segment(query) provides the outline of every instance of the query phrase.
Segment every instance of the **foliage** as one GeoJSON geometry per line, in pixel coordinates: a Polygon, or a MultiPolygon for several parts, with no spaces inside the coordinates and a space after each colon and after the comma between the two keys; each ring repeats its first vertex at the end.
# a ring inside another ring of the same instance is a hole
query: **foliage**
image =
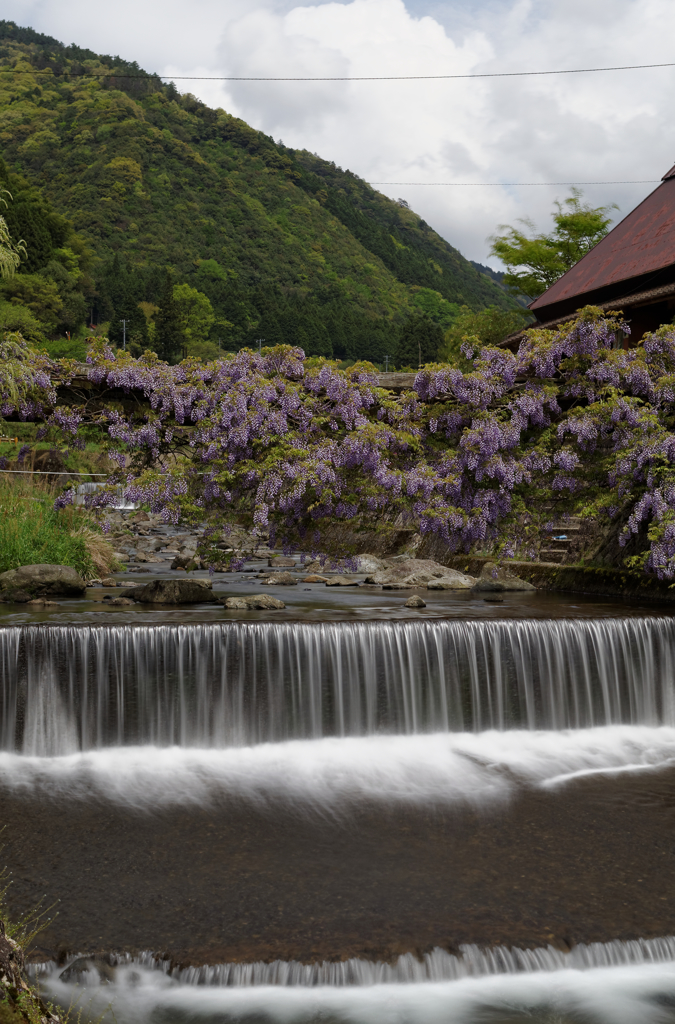
{"type": "MultiPolygon", "coordinates": [[[[231,351],[264,338],[268,344],[299,343],[308,354],[348,359],[393,357],[399,325],[417,307],[446,327],[454,305],[509,307],[513,301],[411,211],[384,197],[355,175],[307,153],[290,150],[220,109],[214,110],[127,62],[56,42],[0,22],[0,127],[4,158],[13,169],[7,180],[21,208],[29,259],[19,276],[42,274],[55,283],[62,306],[48,314],[49,332],[74,330],[70,325],[93,309],[93,322],[109,322],[111,341],[121,346],[120,319],[129,320],[128,346],[138,355],[152,342],[139,302],[160,306],[167,265],[176,284],[194,287],[209,299],[217,321],[209,340],[231,351]],[[84,307],[52,273],[52,250],[68,246],[78,253],[76,238],[84,245],[76,291],[85,300],[84,307]],[[100,78],[77,78],[83,70],[100,78]]],[[[162,342],[161,354],[175,361],[182,351],[175,338],[162,342]]],[[[43,319],[25,295],[15,297],[43,319]]]]}
{"type": "Polygon", "coordinates": [[[467,340],[475,344],[493,345],[522,328],[526,322],[532,318],[528,310],[520,308],[505,310],[492,306],[476,312],[464,305],[450,328],[445,332],[439,355],[441,359],[457,366],[463,366],[465,361],[460,350],[467,340]]]}
{"type": "Polygon", "coordinates": [[[63,309],[63,301],[56,282],[37,274],[18,274],[3,287],[4,297],[12,303],[29,310],[40,324],[43,330],[51,334],[56,332],[63,309]]]}
{"type": "Polygon", "coordinates": [[[439,349],[443,341],[443,332],[440,326],[432,320],[427,313],[413,315],[408,318],[402,327],[399,336],[395,355],[396,365],[400,368],[408,367],[417,369],[428,363],[433,362],[438,358],[439,349]]]}
{"type": "Polygon", "coordinates": [[[0,483],[0,573],[24,565],[47,563],[73,566],[85,579],[98,575],[83,536],[73,535],[73,531],[81,528],[84,521],[83,513],[73,508],[58,511],[54,507],[54,498],[31,487],[16,483],[16,478],[8,481],[6,477],[0,483]]]}
{"type": "Polygon", "coordinates": [[[174,295],[174,286],[170,276],[167,271],[164,286],[154,324],[154,349],[162,359],[172,363],[178,362],[183,354],[183,350],[185,343],[185,336],[182,329],[179,311],[174,295]]]}
{"type": "Polygon", "coordinates": [[[208,341],[211,330],[216,320],[211,303],[205,294],[186,284],[178,284],[173,286],[173,300],[181,332],[185,340],[186,355],[196,355],[197,347],[208,341]]]}
{"type": "MultiPolygon", "coordinates": [[[[563,203],[555,201],[557,212],[553,214],[554,228],[550,234],[535,234],[530,238],[522,230],[506,225],[499,225],[504,234],[492,236],[490,254],[498,257],[509,269],[503,278],[505,287],[515,294],[535,298],[544,291],[574,265],[608,233],[612,210],[618,209],[616,204],[594,208],[581,202],[582,192],[574,187],[572,193],[563,203]]],[[[521,222],[531,231],[535,230],[533,221],[522,218],[521,222]]]]}
{"type": "Polygon", "coordinates": [[[0,159],[0,186],[6,183],[15,199],[7,209],[7,223],[13,237],[23,239],[17,272],[2,284],[2,295],[13,303],[28,308],[39,322],[38,329],[43,334],[70,333],[85,323],[94,285],[87,272],[90,253],[82,239],[75,235],[69,222],[53,210],[39,189],[32,186],[22,177],[9,171],[0,159]]]}
{"type": "MultiPolygon", "coordinates": [[[[86,358],[87,349],[86,340],[81,336],[68,339],[59,339],[49,340],[42,346],[50,358],[60,360],[73,359],[83,363],[86,358]]],[[[0,307],[0,318],[3,313],[0,307]]]]}
{"type": "MultiPolygon", "coordinates": [[[[25,244],[24,240],[13,241],[11,236],[9,227],[5,218],[0,215],[0,278],[9,278],[14,275],[25,252],[25,244]]],[[[1,189],[0,194],[11,195],[7,190],[1,189]]],[[[1,202],[6,206],[7,202],[2,197],[1,202]]]]}
{"type": "Polygon", "coordinates": [[[16,415],[23,420],[39,417],[56,402],[56,392],[51,379],[52,367],[48,358],[30,346],[19,333],[5,333],[0,339],[0,416],[16,415]]]}
{"type": "MultiPolygon", "coordinates": [[[[41,378],[30,409],[76,447],[96,428],[119,471],[110,475],[110,485],[122,484],[127,498],[145,504],[168,521],[206,522],[217,535],[239,523],[286,547],[331,553],[329,536],[337,520],[349,522],[350,532],[390,528],[400,517],[443,539],[454,551],[497,541],[506,555],[534,553],[551,504],[559,514],[605,515],[623,525],[621,544],[646,529],[650,546],[640,564],[663,579],[675,577],[675,330],[669,325],[646,337],[633,350],[620,347],[629,328],[619,317],[588,306],[575,320],[555,330],[529,329],[517,353],[485,345],[475,354],[465,345],[469,369],[430,364],[417,373],[413,389],[397,396],[379,387],[374,366],[362,363],[341,370],[336,362],[312,357],[289,345],[241,353],[206,364],[191,359],[172,366],[149,354],[138,360],[96,341],[90,350],[87,376],[96,389],[91,399],[79,407],[55,404],[55,376],[50,380],[37,356],[24,348],[26,378],[15,372],[18,390],[41,378]],[[109,388],[128,394],[124,403],[102,404],[100,394],[109,388]]],[[[104,512],[113,492],[93,496],[91,506],[104,512]]],[[[12,406],[7,380],[0,382],[6,409],[12,406]]],[[[15,408],[27,409],[27,397],[16,392],[15,408]]],[[[58,508],[67,506],[72,493],[57,500],[58,508]]]]}
{"type": "Polygon", "coordinates": [[[43,326],[30,309],[20,304],[0,300],[0,337],[6,333],[20,333],[25,340],[35,348],[44,344],[43,326]]]}
{"type": "Polygon", "coordinates": [[[414,310],[426,314],[445,331],[454,323],[461,310],[469,307],[464,306],[460,307],[456,302],[450,302],[442,296],[439,292],[429,288],[413,287],[411,291],[414,310]]]}

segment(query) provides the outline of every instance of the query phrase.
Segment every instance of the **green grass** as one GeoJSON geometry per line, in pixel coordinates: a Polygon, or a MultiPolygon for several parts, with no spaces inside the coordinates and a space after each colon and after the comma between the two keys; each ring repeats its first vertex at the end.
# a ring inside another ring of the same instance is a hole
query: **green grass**
{"type": "Polygon", "coordinates": [[[44,488],[29,484],[0,481],[0,573],[26,565],[46,563],[73,566],[85,579],[98,575],[84,537],[72,535],[74,531],[90,525],[85,513],[75,508],[67,508],[56,512],[53,507],[54,496],[44,488]]]}

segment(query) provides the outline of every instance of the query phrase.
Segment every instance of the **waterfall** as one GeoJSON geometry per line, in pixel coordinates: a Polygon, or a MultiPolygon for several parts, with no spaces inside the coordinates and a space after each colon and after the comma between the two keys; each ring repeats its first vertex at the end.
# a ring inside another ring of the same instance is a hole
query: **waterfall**
{"type": "Polygon", "coordinates": [[[458,621],[353,624],[241,623],[150,626],[31,626],[0,629],[1,712],[0,749],[35,755],[52,755],[126,745],[143,745],[222,748],[294,739],[515,729],[573,729],[616,724],[675,725],[674,678],[675,621],[666,617],[592,620],[458,621]]]}
{"type": "MultiPolygon", "coordinates": [[[[577,970],[675,962],[675,937],[580,944],[567,953],[551,947],[530,949],[494,947],[484,950],[475,945],[461,945],[457,956],[438,947],[418,958],[409,953],[400,956],[392,963],[353,958],[343,961],[306,964],[296,961],[233,963],[181,968],[148,952],[133,956],[126,954],[112,954],[102,959],[111,967],[119,969],[139,968],[148,971],[158,971],[183,985],[227,987],[315,987],[322,986],[341,987],[455,981],[465,978],[550,971],[577,970]]],[[[94,959],[88,965],[74,958],[65,969],[54,962],[27,965],[29,974],[35,981],[62,974],[64,980],[93,985],[102,983],[94,959]]]]}

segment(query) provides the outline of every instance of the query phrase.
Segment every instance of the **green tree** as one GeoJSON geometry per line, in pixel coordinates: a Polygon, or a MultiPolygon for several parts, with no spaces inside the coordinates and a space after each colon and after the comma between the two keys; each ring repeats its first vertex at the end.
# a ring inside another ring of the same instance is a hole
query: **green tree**
{"type": "Polygon", "coordinates": [[[192,354],[190,347],[207,341],[211,330],[215,323],[216,319],[210,300],[205,294],[187,284],[175,284],[173,288],[173,301],[181,332],[184,337],[188,355],[192,354]]]}
{"type": "Polygon", "coordinates": [[[53,334],[60,322],[63,309],[63,301],[56,283],[52,280],[48,280],[40,274],[18,274],[10,280],[6,281],[2,287],[2,291],[5,297],[15,304],[28,308],[41,323],[48,334],[53,334]]]}
{"type": "Polygon", "coordinates": [[[496,344],[522,327],[532,316],[528,310],[521,307],[509,311],[492,306],[485,310],[473,311],[467,306],[462,306],[458,315],[451,327],[445,332],[439,354],[439,358],[454,365],[463,367],[467,361],[460,351],[464,341],[476,340],[486,345],[496,344]]]}
{"type": "Polygon", "coordinates": [[[167,272],[163,289],[159,304],[159,309],[155,317],[155,350],[160,357],[170,363],[175,363],[181,360],[185,343],[185,338],[181,328],[181,324],[173,293],[174,287],[169,272],[167,272]]]}
{"type": "Polygon", "coordinates": [[[402,326],[398,339],[395,357],[396,365],[400,368],[405,367],[418,368],[427,363],[434,362],[438,357],[439,350],[443,342],[443,329],[429,317],[426,313],[410,315],[402,326]]]}
{"type": "MultiPolygon", "coordinates": [[[[15,243],[11,237],[8,225],[4,217],[0,215],[0,278],[11,278],[16,273],[22,258],[26,253],[25,243],[21,240],[15,243]]],[[[2,188],[1,192],[11,197],[10,193],[2,188]]],[[[2,205],[7,206],[6,200],[1,199],[2,205]]]]}
{"type": "MultiPolygon", "coordinates": [[[[504,277],[504,286],[513,293],[531,298],[537,297],[574,265],[608,233],[612,210],[619,208],[616,204],[594,208],[581,202],[583,192],[573,187],[572,193],[563,203],[556,201],[553,215],[554,229],[550,234],[533,234],[530,238],[520,229],[507,225],[499,225],[504,234],[492,236],[490,255],[497,256],[508,269],[504,277]]],[[[529,218],[519,220],[531,231],[535,232],[535,225],[529,218]]]]}
{"type": "Polygon", "coordinates": [[[32,346],[38,348],[43,347],[45,341],[43,327],[31,310],[21,304],[0,300],[0,336],[7,332],[18,333],[32,346]]]}

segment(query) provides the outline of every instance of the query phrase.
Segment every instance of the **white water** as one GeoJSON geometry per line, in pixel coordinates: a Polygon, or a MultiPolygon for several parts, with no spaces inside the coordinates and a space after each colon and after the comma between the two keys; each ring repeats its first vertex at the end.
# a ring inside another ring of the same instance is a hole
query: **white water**
{"type": "MultiPolygon", "coordinates": [[[[228,799],[335,815],[364,803],[429,805],[463,803],[485,808],[513,797],[522,787],[566,787],[589,775],[656,772],[675,764],[675,619],[647,618],[589,621],[382,623],[357,625],[247,624],[164,627],[0,629],[0,785],[14,792],[59,802],[66,814],[73,801],[106,801],[148,812],[163,807],[216,806],[226,816],[228,799]]],[[[222,965],[174,974],[145,960],[119,966],[114,984],[82,989],[46,971],[41,981],[47,996],[68,1007],[73,1001],[120,1024],[212,1024],[243,1020],[253,1024],[496,1024],[520,1020],[544,1024],[664,1024],[675,1019],[675,939],[578,948],[566,956],[554,950],[517,951],[465,949],[461,960],[439,950],[420,961],[408,955],[393,966],[355,961],[309,967],[299,964],[222,965]]]]}
{"type": "Polygon", "coordinates": [[[367,800],[379,803],[444,804],[461,802],[482,806],[509,799],[523,786],[560,787],[586,774],[657,771],[675,763],[675,727],[609,726],[585,730],[549,731],[514,730],[499,732],[333,738],[208,750],[197,748],[119,747],[49,758],[0,753],[0,779],[7,790],[59,801],[83,800],[108,801],[148,811],[159,807],[214,806],[233,796],[273,807],[290,805],[323,813],[339,813],[341,809],[367,800]]]}
{"type": "Polygon", "coordinates": [[[675,725],[675,618],[589,620],[328,624],[224,624],[147,627],[19,627],[0,630],[0,749],[44,756],[126,745],[146,745],[215,748],[298,739],[489,730],[585,728],[615,724],[675,725]]]}
{"type": "Polygon", "coordinates": [[[43,971],[39,982],[44,995],[64,1007],[75,1006],[117,1024],[174,1024],[190,1021],[213,1024],[245,1019],[276,1024],[333,1021],[349,1024],[482,1024],[529,1020],[533,1024],[664,1024],[675,1019],[675,939],[666,939],[643,943],[610,943],[578,948],[566,955],[554,950],[494,950],[487,953],[466,946],[460,959],[437,949],[421,963],[408,955],[392,966],[355,961],[305,968],[301,965],[232,965],[171,973],[165,963],[152,968],[149,956],[118,966],[113,984],[100,985],[95,970],[83,978],[84,987],[61,981],[53,967],[43,971]]]}
{"type": "MultiPolygon", "coordinates": [[[[134,970],[164,974],[173,981],[185,985],[204,985],[222,987],[314,987],[321,986],[342,987],[453,981],[471,977],[567,970],[587,970],[595,968],[652,964],[675,963],[675,936],[654,939],[581,944],[566,953],[551,946],[530,949],[502,947],[483,949],[474,945],[462,945],[458,956],[438,947],[418,958],[408,952],[392,963],[353,958],[338,962],[326,961],[312,964],[290,961],[228,963],[211,966],[172,968],[170,961],[157,958],[149,951],[133,957],[128,954],[111,954],[105,958],[108,965],[114,968],[115,982],[122,982],[134,970]]],[[[64,968],[53,961],[27,967],[31,977],[41,982],[47,979],[72,981],[69,975],[73,965],[86,958],[72,957],[64,968]]],[[[94,962],[88,961],[78,973],[77,984],[95,988],[103,982],[94,962]]]]}

